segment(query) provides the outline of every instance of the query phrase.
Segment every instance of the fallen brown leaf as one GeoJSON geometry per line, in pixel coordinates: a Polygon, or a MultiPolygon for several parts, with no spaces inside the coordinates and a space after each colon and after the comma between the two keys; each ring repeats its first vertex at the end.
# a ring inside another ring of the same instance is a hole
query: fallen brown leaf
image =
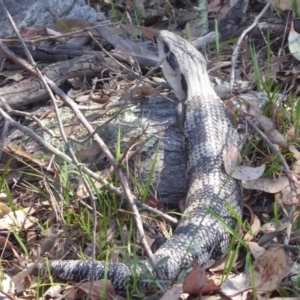
{"type": "MultiPolygon", "coordinates": [[[[114,288],[110,280],[106,280],[102,279],[103,280],[98,280],[93,282],[91,293],[91,300],[97,300],[101,299],[100,296],[105,295],[105,299],[107,300],[111,300],[115,299],[116,295],[114,288]],[[105,294],[102,293],[106,292],[105,293],[105,294]]],[[[85,295],[88,295],[90,289],[91,283],[89,282],[85,282],[87,283],[83,283],[76,285],[85,295]]]]}
{"type": "MultiPolygon", "coordinates": [[[[283,249],[279,247],[274,247],[269,249],[259,256],[253,268],[253,274],[255,285],[257,291],[266,292],[271,292],[277,289],[279,285],[283,279],[286,275],[287,267],[287,259],[285,253],[283,249]]],[[[223,282],[222,287],[222,292],[229,297],[252,289],[252,276],[249,271],[246,273],[242,273],[238,275],[223,282]]]]}
{"type": "Polygon", "coordinates": [[[163,210],[163,206],[154,196],[150,195],[148,195],[146,203],[149,206],[155,208],[158,210],[163,210]]]}
{"type": "Polygon", "coordinates": [[[159,30],[155,28],[151,27],[138,26],[138,28],[147,38],[151,40],[152,39],[158,34],[159,30]]]}
{"type": "Polygon", "coordinates": [[[13,211],[9,213],[4,217],[0,219],[0,230],[4,230],[11,229],[11,227],[13,227],[17,226],[18,228],[27,229],[35,224],[37,224],[38,220],[37,219],[33,217],[28,215],[24,210],[20,210],[16,211],[13,211]]]}
{"type": "Polygon", "coordinates": [[[254,214],[254,219],[252,224],[251,225],[251,233],[253,234],[246,233],[244,237],[245,242],[246,241],[249,241],[250,242],[256,234],[260,231],[261,225],[260,219],[255,215],[254,214]]]}
{"type": "Polygon", "coordinates": [[[279,285],[285,276],[287,269],[287,259],[285,253],[283,249],[279,247],[273,247],[269,249],[257,259],[257,262],[254,267],[254,277],[256,285],[256,288],[258,291],[271,292],[278,288],[279,285]]]}
{"type": "Polygon", "coordinates": [[[238,165],[239,157],[240,159],[240,154],[238,149],[234,144],[229,150],[226,155],[224,159],[224,165],[226,173],[232,177],[236,179],[243,180],[254,180],[262,176],[263,173],[265,169],[265,165],[264,164],[258,167],[251,167],[240,165],[238,165]]]}
{"type": "Polygon", "coordinates": [[[196,265],[192,271],[186,276],[183,282],[183,291],[191,295],[199,295],[199,293],[204,294],[219,290],[219,287],[215,284],[213,280],[207,278],[206,272],[204,267],[203,269],[200,265],[196,265]]]}
{"type": "Polygon", "coordinates": [[[247,243],[251,252],[253,256],[256,260],[262,255],[264,254],[266,250],[262,247],[257,244],[259,243],[253,242],[249,242],[247,243]]]}
{"type": "Polygon", "coordinates": [[[263,191],[274,194],[279,192],[289,185],[289,181],[287,177],[283,177],[281,178],[274,179],[266,178],[259,178],[255,180],[244,180],[243,179],[242,184],[245,189],[251,189],[263,191]]]}
{"type": "Polygon", "coordinates": [[[179,299],[180,296],[183,292],[182,288],[182,284],[175,284],[177,285],[173,285],[172,288],[167,291],[160,299],[161,300],[170,300],[179,299]]]}
{"type": "Polygon", "coordinates": [[[198,295],[204,286],[208,283],[208,278],[207,280],[205,269],[203,268],[199,265],[198,265],[184,278],[183,285],[183,291],[189,294],[194,295],[198,295]]]}

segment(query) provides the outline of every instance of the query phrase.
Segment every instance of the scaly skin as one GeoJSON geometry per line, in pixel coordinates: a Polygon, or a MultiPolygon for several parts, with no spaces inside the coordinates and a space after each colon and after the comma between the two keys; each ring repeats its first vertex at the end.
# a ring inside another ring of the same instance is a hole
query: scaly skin
{"type": "MultiPolygon", "coordinates": [[[[217,215],[233,229],[236,225],[236,221],[226,206],[225,201],[233,208],[238,216],[242,216],[242,189],[240,181],[234,179],[226,174],[223,164],[224,157],[229,149],[237,140],[231,121],[223,103],[213,90],[206,71],[206,62],[202,55],[187,41],[168,31],[161,31],[158,41],[160,57],[167,57],[162,64],[165,77],[179,96],[186,99],[183,104],[184,108],[184,129],[187,164],[188,191],[183,215],[171,239],[164,244],[155,254],[152,264],[145,260],[138,262],[136,266],[117,263],[96,262],[95,266],[94,279],[103,278],[106,264],[108,269],[107,276],[117,290],[124,290],[127,284],[132,282],[132,276],[136,276],[141,287],[149,287],[147,283],[143,282],[143,278],[155,278],[156,274],[152,266],[158,265],[160,272],[161,279],[171,280],[176,278],[181,270],[191,267],[194,261],[205,267],[209,267],[217,260],[225,256],[231,239],[230,235],[220,223],[208,212],[207,208],[217,215]]],[[[90,280],[92,263],[88,261],[50,261],[50,268],[54,276],[62,280],[85,281],[90,280]]],[[[40,271],[45,272],[45,264],[41,264],[37,266],[40,271]]]]}

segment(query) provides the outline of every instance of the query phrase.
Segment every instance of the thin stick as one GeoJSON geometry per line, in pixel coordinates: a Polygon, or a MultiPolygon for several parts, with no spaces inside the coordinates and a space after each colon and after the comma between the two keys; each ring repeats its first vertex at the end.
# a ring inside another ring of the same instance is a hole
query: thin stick
{"type": "MultiPolygon", "coordinates": [[[[44,86],[48,92],[52,101],[53,106],[55,111],[58,124],[61,136],[70,154],[71,154],[72,160],[76,166],[82,179],[86,189],[90,197],[93,209],[92,213],[93,215],[93,220],[92,241],[93,239],[92,248],[92,271],[93,273],[94,263],[96,259],[96,234],[97,226],[96,205],[93,199],[93,193],[91,188],[87,181],[82,168],[82,164],[80,164],[73,150],[70,146],[70,144],[67,139],[60,116],[56,100],[53,93],[53,89],[51,90],[45,76],[41,72],[38,68],[29,50],[23,40],[9,12],[4,4],[2,0],[0,0],[0,4],[5,14],[12,26],[14,31],[18,38],[31,64],[35,69],[35,76],[41,80],[44,86]]],[[[92,290],[93,280],[92,276],[90,290],[88,296],[89,300],[92,290]]]]}
{"type": "Polygon", "coordinates": [[[239,38],[234,49],[232,56],[231,65],[232,63],[231,69],[230,86],[229,86],[231,91],[232,90],[234,82],[235,76],[235,68],[236,62],[238,55],[239,49],[240,51],[241,44],[243,40],[247,34],[249,32],[257,25],[259,20],[270,6],[272,4],[273,0],[269,0],[268,2],[262,10],[257,16],[251,25],[246,29],[243,32],[239,38]]]}
{"type": "Polygon", "coordinates": [[[295,205],[297,202],[297,195],[296,190],[293,179],[291,176],[291,172],[287,163],[285,159],[281,153],[268,138],[256,125],[253,121],[251,121],[249,117],[245,117],[246,121],[258,134],[267,144],[270,148],[273,153],[277,155],[280,160],[282,164],[288,179],[291,191],[291,199],[293,204],[290,211],[289,212],[289,218],[290,224],[287,228],[287,234],[288,240],[290,239],[291,231],[291,221],[293,218],[294,213],[295,209],[295,205]]]}

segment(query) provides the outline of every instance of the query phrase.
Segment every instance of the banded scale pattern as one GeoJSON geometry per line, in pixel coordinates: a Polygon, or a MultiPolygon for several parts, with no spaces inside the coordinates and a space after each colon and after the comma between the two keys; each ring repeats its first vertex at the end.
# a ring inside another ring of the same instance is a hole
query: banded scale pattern
{"type": "MultiPolygon", "coordinates": [[[[233,208],[238,216],[242,217],[242,189],[241,182],[228,176],[224,169],[223,162],[225,155],[229,149],[237,140],[231,121],[224,105],[211,86],[207,72],[205,59],[189,42],[168,31],[161,31],[158,40],[159,53],[161,59],[165,58],[162,64],[164,75],[176,93],[183,100],[183,124],[185,139],[188,189],[184,213],[171,239],[161,246],[154,255],[154,260],[151,264],[148,260],[139,261],[136,265],[131,264],[96,262],[93,276],[95,280],[103,278],[107,267],[107,276],[117,290],[124,290],[127,284],[133,281],[133,276],[137,277],[139,284],[144,288],[150,285],[142,279],[152,279],[156,277],[155,266],[160,270],[161,279],[171,280],[177,277],[181,270],[191,267],[194,261],[206,267],[210,266],[217,260],[225,256],[231,239],[230,235],[210,211],[217,215],[233,229],[236,225],[236,221],[228,209],[225,201],[233,208]]],[[[61,280],[88,281],[92,278],[92,263],[88,261],[50,261],[50,269],[53,275],[61,280]]],[[[38,264],[38,270],[45,274],[47,268],[45,264],[38,264]]]]}

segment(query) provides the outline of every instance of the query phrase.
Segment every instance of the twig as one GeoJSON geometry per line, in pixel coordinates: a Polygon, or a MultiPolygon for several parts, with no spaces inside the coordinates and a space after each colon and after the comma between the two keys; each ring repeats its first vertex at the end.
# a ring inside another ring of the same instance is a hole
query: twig
{"type": "Polygon", "coordinates": [[[291,199],[293,204],[290,211],[289,212],[289,218],[290,224],[287,228],[287,234],[288,240],[290,239],[291,229],[291,221],[293,218],[294,213],[295,209],[295,205],[297,202],[297,195],[296,190],[293,179],[290,174],[291,172],[287,163],[285,159],[281,153],[274,145],[269,139],[256,125],[253,121],[251,121],[249,117],[245,117],[246,121],[258,134],[267,144],[270,148],[273,153],[277,155],[280,160],[282,164],[288,179],[291,191],[291,199]]]}
{"type": "Polygon", "coordinates": [[[116,59],[116,58],[107,51],[104,48],[101,44],[93,35],[89,30],[88,33],[91,38],[98,46],[101,50],[104,53],[112,59],[117,65],[131,73],[138,77],[140,77],[140,75],[129,68],[128,67],[117,60],[116,59]]]}
{"type": "Polygon", "coordinates": [[[249,32],[257,25],[259,20],[270,6],[272,4],[273,0],[268,0],[268,2],[262,10],[256,17],[252,24],[246,29],[243,32],[240,36],[237,42],[232,55],[231,65],[232,64],[231,68],[230,85],[229,87],[231,91],[232,90],[234,82],[235,76],[235,68],[236,62],[241,45],[243,39],[244,39],[248,32],[249,32]]]}
{"type": "MultiPolygon", "coordinates": [[[[112,25],[114,25],[114,23],[107,23],[103,24],[92,26],[66,33],[53,36],[49,36],[41,38],[33,39],[25,42],[28,43],[38,43],[43,41],[54,40],[64,37],[68,37],[78,33],[84,32],[88,30],[94,29],[98,27],[104,27],[112,25]]],[[[2,39],[2,41],[9,42],[15,42],[15,39],[2,39]]]]}
{"type": "MultiPolygon", "coordinates": [[[[47,82],[46,77],[41,73],[36,64],[29,50],[23,40],[9,12],[4,4],[2,0],[0,0],[0,4],[2,8],[21,44],[31,64],[35,69],[35,76],[39,78],[48,92],[52,101],[56,115],[57,120],[61,136],[67,147],[67,149],[71,155],[72,159],[76,166],[82,179],[86,189],[90,197],[93,209],[92,213],[93,215],[93,220],[92,241],[93,239],[92,248],[92,273],[94,268],[94,262],[96,259],[96,234],[97,226],[96,205],[94,200],[93,202],[93,193],[91,188],[88,183],[83,171],[82,167],[77,158],[67,139],[62,123],[58,109],[57,103],[53,93],[49,86],[49,82],[47,82]]],[[[90,299],[91,297],[93,281],[93,276],[91,282],[89,293],[87,298],[90,299]]]]}
{"type": "MultiPolygon", "coordinates": [[[[95,134],[94,139],[97,142],[101,149],[109,160],[118,175],[123,191],[130,207],[133,213],[137,227],[141,237],[141,241],[145,248],[148,255],[150,259],[153,259],[153,255],[151,250],[146,240],[140,216],[134,200],[132,196],[129,188],[128,183],[118,163],[112,154],[98,134],[95,134]]],[[[82,123],[91,135],[94,131],[94,130],[73,101],[58,88],[55,83],[45,76],[44,78],[46,83],[48,84],[52,91],[59,95],[71,108],[77,117],[82,123]]],[[[32,66],[28,65],[26,62],[19,58],[16,58],[14,54],[0,41],[1,51],[19,65],[28,70],[32,74],[37,77],[38,77],[39,70],[34,70],[32,66]]],[[[10,117],[10,122],[19,128],[21,128],[13,121],[10,117]]],[[[58,150],[51,146],[51,151],[58,153],[58,150]]],[[[149,76],[153,72],[155,68],[150,70],[146,76],[149,76]]],[[[1,114],[7,118],[9,116],[5,116],[5,112],[1,109],[1,114]]],[[[80,166],[75,163],[79,168],[83,168],[83,170],[87,170],[82,166],[80,166]]],[[[25,132],[30,135],[29,129],[25,132]]],[[[72,162],[69,157],[68,157],[67,161],[72,162]]],[[[40,142],[45,143],[38,137],[40,142]]],[[[139,81],[139,82],[143,80],[143,76],[139,81]]],[[[0,4],[4,5],[1,0],[0,4]]],[[[73,163],[77,161],[73,159],[73,163]]],[[[157,67],[160,65],[158,63],[157,67]]]]}
{"type": "Polygon", "coordinates": [[[280,247],[284,249],[284,250],[293,251],[299,253],[300,250],[298,245],[288,245],[276,243],[272,243],[270,241],[267,245],[263,245],[265,246],[263,247],[267,249],[275,247],[280,247]]]}
{"type": "Polygon", "coordinates": [[[0,98],[0,102],[2,102],[3,106],[5,109],[7,113],[24,117],[27,117],[31,119],[38,124],[41,129],[49,134],[49,136],[53,138],[58,136],[53,133],[50,129],[44,126],[40,119],[30,113],[20,111],[12,109],[7,102],[5,98],[1,97],[0,98]]]}
{"type": "MultiPolygon", "coordinates": [[[[9,121],[9,125],[14,127],[21,131],[24,135],[28,135],[31,138],[63,160],[67,161],[69,163],[73,163],[70,157],[45,141],[39,136],[35,133],[19,123],[14,120],[4,111],[0,107],[0,114],[5,120],[9,121]]],[[[125,198],[125,196],[121,189],[114,186],[105,179],[106,178],[101,177],[96,173],[87,168],[88,167],[83,166],[84,171],[92,178],[97,181],[105,185],[111,192],[116,194],[121,199],[125,198]]],[[[165,214],[162,212],[154,208],[142,203],[136,199],[134,199],[135,204],[141,209],[163,218],[171,224],[176,226],[178,222],[177,219],[165,214]]]]}

